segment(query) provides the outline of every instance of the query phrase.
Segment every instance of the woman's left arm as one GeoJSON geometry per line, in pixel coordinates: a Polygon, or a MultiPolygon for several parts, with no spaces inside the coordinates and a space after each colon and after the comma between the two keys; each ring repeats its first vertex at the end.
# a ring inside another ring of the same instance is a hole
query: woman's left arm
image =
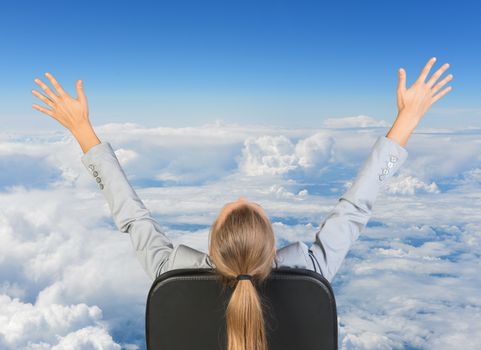
{"type": "Polygon", "coordinates": [[[81,158],[83,164],[96,181],[107,201],[115,223],[120,231],[129,234],[138,259],[149,276],[154,280],[164,268],[174,250],[173,244],[162,230],[159,223],[153,218],[130,184],[109,142],[100,142],[89,120],[87,100],[83,90],[82,82],[78,80],[76,84],[78,99],[69,96],[51,74],[46,73],[46,77],[50,80],[58,95],[39,79],[34,80],[43,90],[48,95],[46,96],[32,89],[32,93],[48,105],[51,110],[33,103],[32,107],[54,118],[70,131],[77,140],[84,153],[81,158]]]}

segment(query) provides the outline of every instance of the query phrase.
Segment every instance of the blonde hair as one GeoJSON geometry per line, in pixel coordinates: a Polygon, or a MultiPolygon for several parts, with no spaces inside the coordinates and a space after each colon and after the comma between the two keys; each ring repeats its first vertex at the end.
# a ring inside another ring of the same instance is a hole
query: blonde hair
{"type": "Polygon", "coordinates": [[[229,212],[223,221],[219,225],[219,217],[213,222],[209,237],[209,254],[219,274],[224,287],[229,284],[233,290],[226,309],[227,335],[227,350],[267,350],[268,346],[265,328],[263,310],[264,304],[254,284],[263,282],[271,272],[273,263],[276,256],[276,244],[274,232],[270,221],[253,208],[246,204],[242,204],[229,212]],[[252,274],[252,280],[235,280],[238,274],[252,274]]]}

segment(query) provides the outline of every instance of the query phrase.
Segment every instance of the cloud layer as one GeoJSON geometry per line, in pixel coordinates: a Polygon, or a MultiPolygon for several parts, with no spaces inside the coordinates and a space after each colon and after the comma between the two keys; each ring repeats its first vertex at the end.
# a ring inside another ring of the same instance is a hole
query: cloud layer
{"type": "MultiPolygon", "coordinates": [[[[0,136],[0,349],[144,349],[144,310],[150,281],[138,263],[127,236],[116,230],[104,197],[80,161],[81,150],[69,134],[18,135],[11,133],[0,136]]],[[[407,145],[409,156],[399,173],[383,186],[369,224],[353,247],[333,283],[338,305],[341,349],[452,349],[462,345],[463,349],[479,349],[481,342],[481,282],[479,253],[481,249],[481,181],[480,130],[431,130],[417,130],[407,145]]],[[[197,127],[175,128],[148,128],[132,123],[95,126],[100,139],[111,144],[137,192],[175,244],[183,243],[207,252],[207,231],[223,205],[241,195],[261,204],[272,219],[279,246],[300,239],[311,245],[319,223],[353,179],[377,137],[386,133],[387,123],[365,116],[326,121],[319,129],[287,129],[258,125],[226,124],[220,121],[197,127]]]]}

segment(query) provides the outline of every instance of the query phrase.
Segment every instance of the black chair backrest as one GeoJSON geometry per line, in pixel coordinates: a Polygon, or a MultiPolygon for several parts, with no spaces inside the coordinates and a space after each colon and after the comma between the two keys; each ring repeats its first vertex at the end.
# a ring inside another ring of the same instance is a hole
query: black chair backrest
{"type": "MultiPolygon", "coordinates": [[[[214,269],[196,268],[170,270],[160,275],[152,284],[147,299],[145,327],[147,350],[226,350],[226,327],[225,310],[232,291],[230,287],[222,288],[219,276],[214,269]]],[[[265,305],[264,312],[269,350],[336,350],[338,346],[338,331],[336,303],[332,289],[328,281],[318,273],[305,269],[284,267],[273,269],[268,278],[256,287],[265,305]]]]}

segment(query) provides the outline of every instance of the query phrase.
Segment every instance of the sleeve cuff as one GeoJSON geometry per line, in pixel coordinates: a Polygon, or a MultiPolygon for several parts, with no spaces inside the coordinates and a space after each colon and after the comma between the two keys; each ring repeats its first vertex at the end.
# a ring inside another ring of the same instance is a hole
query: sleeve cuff
{"type": "Polygon", "coordinates": [[[394,154],[395,152],[398,157],[398,162],[403,163],[408,158],[408,154],[409,154],[406,148],[405,148],[395,141],[385,136],[380,136],[379,139],[383,140],[380,142],[388,143],[394,154]]]}
{"type": "Polygon", "coordinates": [[[94,172],[93,171],[92,163],[96,163],[97,160],[103,159],[108,156],[116,155],[110,143],[108,142],[102,142],[97,144],[92,147],[85,153],[81,156],[81,160],[86,169],[90,172],[94,172]]]}
{"type": "Polygon", "coordinates": [[[408,151],[396,142],[385,136],[379,136],[372,148],[371,152],[359,171],[351,187],[346,191],[342,197],[368,212],[372,210],[373,204],[378,194],[380,186],[392,176],[396,173],[399,168],[403,165],[408,156],[408,151]]]}

